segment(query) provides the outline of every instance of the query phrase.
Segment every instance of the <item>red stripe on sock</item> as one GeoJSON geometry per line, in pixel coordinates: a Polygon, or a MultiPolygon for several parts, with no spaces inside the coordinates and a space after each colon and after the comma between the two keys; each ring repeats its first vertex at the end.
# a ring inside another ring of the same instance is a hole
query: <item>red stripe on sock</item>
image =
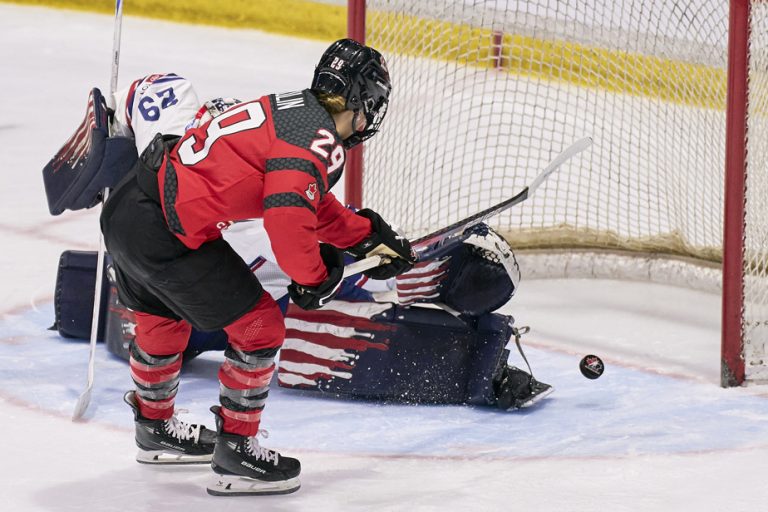
{"type": "Polygon", "coordinates": [[[272,377],[276,365],[273,362],[268,368],[261,368],[251,371],[236,367],[226,360],[221,366],[219,372],[219,380],[225,386],[231,389],[243,390],[264,387],[268,385],[272,377]]]}

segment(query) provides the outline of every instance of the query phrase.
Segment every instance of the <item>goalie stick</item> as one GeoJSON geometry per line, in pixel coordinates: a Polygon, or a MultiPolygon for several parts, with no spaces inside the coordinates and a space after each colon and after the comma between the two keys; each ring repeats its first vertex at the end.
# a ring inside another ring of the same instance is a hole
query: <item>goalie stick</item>
{"type": "MultiPolygon", "coordinates": [[[[95,352],[98,333],[101,297],[105,252],[103,236],[99,230],[99,242],[97,259],[96,278],[91,332],[90,337],[88,370],[86,387],[80,395],[74,409],[72,417],[73,421],[78,420],[84,415],[90,403],[95,373],[95,352]]],[[[111,70],[110,91],[107,101],[112,102],[117,85],[119,62],[123,4],[122,0],[115,0],[115,14],[113,38],[112,65],[111,70]]],[[[102,197],[102,205],[107,200],[109,189],[105,187],[102,197]]]]}
{"type": "MultiPolygon", "coordinates": [[[[589,136],[577,141],[555,157],[549,164],[531,183],[518,193],[510,198],[462,220],[411,241],[417,256],[417,261],[424,259],[451,240],[462,235],[466,230],[530,198],[544,181],[569,159],[588,148],[593,142],[589,136]]],[[[344,277],[360,273],[390,261],[385,255],[374,255],[345,266],[344,277]]]]}

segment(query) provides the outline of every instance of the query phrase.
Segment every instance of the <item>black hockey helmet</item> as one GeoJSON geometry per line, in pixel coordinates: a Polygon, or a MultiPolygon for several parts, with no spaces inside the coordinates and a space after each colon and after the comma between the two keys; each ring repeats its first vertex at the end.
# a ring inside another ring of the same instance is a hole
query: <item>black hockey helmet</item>
{"type": "Polygon", "coordinates": [[[346,99],[346,108],[363,114],[367,120],[364,131],[356,132],[344,141],[345,148],[350,148],[371,137],[377,132],[386,114],[391,88],[389,73],[384,57],[376,50],[351,39],[342,39],[333,43],[325,52],[316,67],[311,88],[315,92],[339,95],[346,99]]]}

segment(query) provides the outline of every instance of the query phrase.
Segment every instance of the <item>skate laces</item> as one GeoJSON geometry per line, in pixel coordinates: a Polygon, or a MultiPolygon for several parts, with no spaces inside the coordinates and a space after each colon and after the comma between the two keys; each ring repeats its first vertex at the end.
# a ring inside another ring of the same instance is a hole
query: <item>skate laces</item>
{"type": "Polygon", "coordinates": [[[263,460],[266,462],[272,462],[276,467],[278,464],[279,454],[277,451],[271,450],[261,446],[258,440],[259,435],[266,439],[269,435],[267,430],[259,430],[256,436],[249,437],[246,444],[248,453],[253,456],[258,460],[263,460]]]}
{"type": "Polygon", "coordinates": [[[191,440],[196,443],[199,442],[201,429],[201,425],[197,424],[191,424],[178,419],[176,413],[184,413],[188,411],[181,409],[176,411],[170,419],[165,421],[164,430],[170,435],[179,440],[191,440]]]}

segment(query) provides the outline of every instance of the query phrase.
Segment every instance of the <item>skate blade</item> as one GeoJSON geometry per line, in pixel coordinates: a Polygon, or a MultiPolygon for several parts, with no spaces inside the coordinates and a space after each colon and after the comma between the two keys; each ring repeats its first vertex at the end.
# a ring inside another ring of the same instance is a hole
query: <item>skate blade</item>
{"type": "Polygon", "coordinates": [[[178,465],[187,464],[209,464],[212,459],[212,454],[200,455],[193,455],[181,454],[177,452],[172,452],[161,450],[143,450],[139,449],[136,458],[137,462],[144,464],[178,465]]]}
{"type": "Polygon", "coordinates": [[[207,487],[208,494],[216,496],[237,496],[260,495],[276,495],[293,493],[300,488],[300,483],[298,478],[293,478],[286,480],[272,482],[262,481],[250,478],[233,475],[215,475],[211,482],[207,487]]]}
{"type": "Polygon", "coordinates": [[[521,409],[530,407],[534,405],[548,396],[556,390],[552,386],[546,385],[547,387],[538,392],[534,395],[518,403],[516,403],[514,408],[521,409]]]}

